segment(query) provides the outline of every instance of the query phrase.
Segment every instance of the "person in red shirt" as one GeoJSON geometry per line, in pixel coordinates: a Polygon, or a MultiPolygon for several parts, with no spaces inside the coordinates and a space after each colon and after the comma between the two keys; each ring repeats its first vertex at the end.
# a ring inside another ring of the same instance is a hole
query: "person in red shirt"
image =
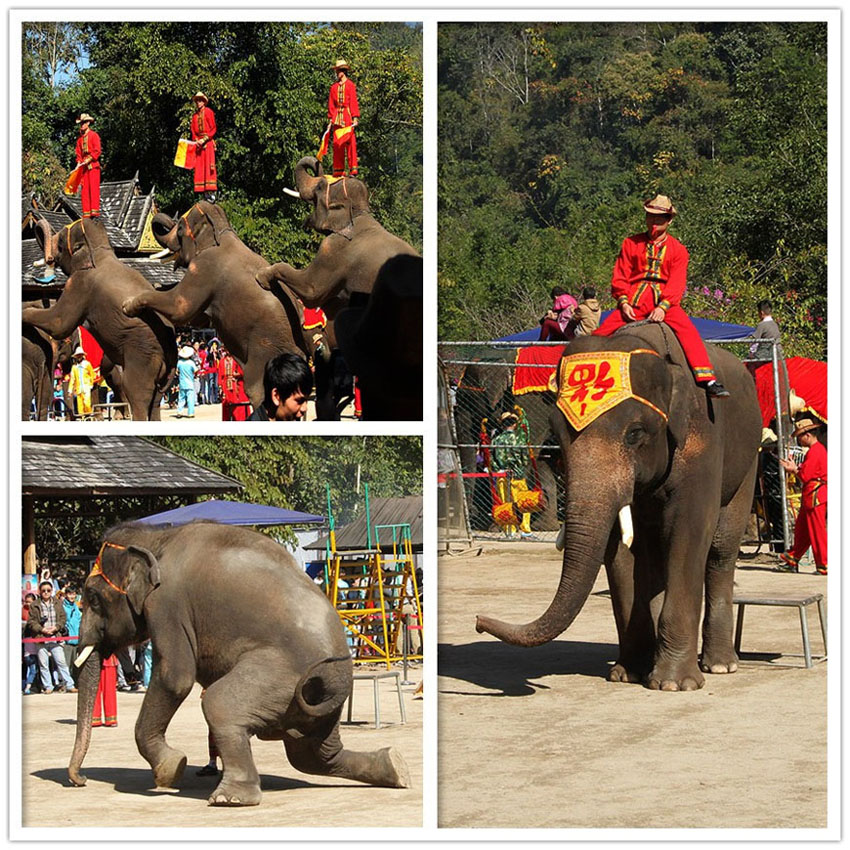
{"type": "Polygon", "coordinates": [[[800,446],[809,449],[799,467],[793,460],[779,459],[780,463],[787,472],[795,474],[802,483],[801,506],[796,520],[793,549],[790,553],[779,555],[784,564],[776,568],[780,571],[798,572],[800,560],[811,545],[818,574],[827,575],[827,451],[816,435],[820,425],[810,418],[803,418],[798,421],[793,435],[800,446]]]}
{"type": "Polygon", "coordinates": [[[695,327],[679,304],[686,290],[689,255],[686,247],[667,231],[677,211],[668,196],[658,195],[644,204],[647,231],[625,238],[612,274],[612,294],[617,300],[618,310],[612,311],[594,334],[608,336],[628,323],[644,319],[669,325],[679,341],[696,380],[713,397],[725,397],[730,394],[717,380],[705,346],[695,327]]]}
{"type": "Polygon", "coordinates": [[[194,169],[194,193],[203,194],[205,200],[211,203],[215,203],[217,190],[217,176],[215,158],[216,143],[213,138],[216,133],[216,125],[214,112],[207,106],[208,98],[203,92],[199,91],[192,97],[196,110],[191,119],[191,135],[196,144],[196,153],[194,169]]]}
{"type": "Polygon", "coordinates": [[[91,127],[94,118],[84,111],[76,121],[79,126],[79,133],[75,149],[76,161],[78,166],[83,166],[83,172],[81,182],[81,195],[83,218],[91,218],[100,217],[100,179],[101,171],[100,158],[102,150],[101,140],[98,134],[91,127]]]}
{"type": "Polygon", "coordinates": [[[346,72],[351,69],[345,60],[338,60],[332,67],[338,81],[331,86],[328,104],[328,117],[333,143],[333,177],[344,177],[346,156],[348,157],[349,175],[355,178],[358,174],[358,165],[356,143],[354,129],[358,126],[360,114],[355,84],[348,78],[346,72]],[[347,135],[339,141],[336,136],[336,130],[351,128],[347,135]]]}
{"type": "Polygon", "coordinates": [[[244,379],[242,370],[239,364],[229,352],[223,350],[223,354],[218,364],[218,375],[222,404],[222,421],[246,421],[251,413],[250,402],[244,388],[244,379]]]}

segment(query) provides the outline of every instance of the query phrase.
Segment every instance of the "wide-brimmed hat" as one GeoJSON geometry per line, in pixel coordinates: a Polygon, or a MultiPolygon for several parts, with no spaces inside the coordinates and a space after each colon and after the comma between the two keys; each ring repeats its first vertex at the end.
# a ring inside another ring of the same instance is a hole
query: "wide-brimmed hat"
{"type": "Polygon", "coordinates": [[[807,403],[805,399],[796,394],[795,390],[792,387],[789,394],[789,412],[792,418],[805,409],[807,405],[807,403]]]}
{"type": "Polygon", "coordinates": [[[78,124],[85,122],[90,122],[88,123],[94,122],[95,119],[92,116],[85,112],[83,112],[76,121],[75,123],[78,124]]]}
{"type": "Polygon", "coordinates": [[[80,356],[85,356],[85,354],[84,350],[81,346],[77,346],[73,353],[74,358],[75,357],[80,356]]]}
{"type": "Polygon", "coordinates": [[[339,59],[331,66],[331,70],[335,71],[342,70],[350,70],[349,64],[343,59],[339,59]]]}
{"type": "Polygon", "coordinates": [[[203,100],[206,104],[209,99],[202,91],[198,91],[192,98],[193,101],[198,100],[203,100]]]}
{"type": "Polygon", "coordinates": [[[677,211],[669,197],[660,194],[649,200],[644,202],[643,208],[648,213],[659,215],[668,215],[675,216],[677,211]]]}
{"type": "Polygon", "coordinates": [[[335,334],[344,359],[352,373],[364,379],[376,379],[393,384],[402,395],[415,386],[421,394],[422,378],[423,312],[422,259],[414,255],[397,255],[386,262],[380,271],[374,287],[365,303],[349,306],[338,314],[334,323],[335,334]]]}
{"type": "Polygon", "coordinates": [[[507,411],[502,413],[499,420],[501,424],[505,424],[507,422],[518,422],[518,417],[516,413],[512,411],[507,411]]]}
{"type": "Polygon", "coordinates": [[[768,447],[776,445],[778,442],[778,438],[775,432],[770,428],[764,427],[762,431],[761,440],[760,444],[764,447],[768,447]]]}
{"type": "Polygon", "coordinates": [[[178,356],[181,358],[187,359],[193,357],[194,353],[194,349],[188,345],[184,345],[179,351],[178,356]]]}
{"type": "Polygon", "coordinates": [[[814,420],[811,418],[805,417],[795,421],[795,429],[792,435],[795,438],[807,432],[821,428],[821,423],[814,420]]]}

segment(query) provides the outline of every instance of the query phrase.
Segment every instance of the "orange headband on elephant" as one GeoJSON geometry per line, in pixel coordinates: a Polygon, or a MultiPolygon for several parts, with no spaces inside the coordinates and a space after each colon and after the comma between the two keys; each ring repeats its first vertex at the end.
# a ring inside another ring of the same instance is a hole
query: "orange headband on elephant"
{"type": "Polygon", "coordinates": [[[576,430],[580,431],[601,415],[627,399],[634,399],[648,406],[660,415],[667,422],[667,414],[650,401],[632,392],[630,376],[630,361],[633,354],[649,354],[660,356],[657,352],[647,349],[637,349],[632,351],[591,352],[568,355],[560,361],[558,369],[558,389],[557,406],[576,430]]]}

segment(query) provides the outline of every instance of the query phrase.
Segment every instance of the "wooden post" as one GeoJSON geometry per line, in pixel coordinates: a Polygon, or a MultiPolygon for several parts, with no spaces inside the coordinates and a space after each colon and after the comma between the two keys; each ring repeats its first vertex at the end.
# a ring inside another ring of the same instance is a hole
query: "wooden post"
{"type": "Polygon", "coordinates": [[[23,496],[23,574],[33,574],[37,573],[37,562],[35,538],[34,513],[33,496],[23,496]]]}

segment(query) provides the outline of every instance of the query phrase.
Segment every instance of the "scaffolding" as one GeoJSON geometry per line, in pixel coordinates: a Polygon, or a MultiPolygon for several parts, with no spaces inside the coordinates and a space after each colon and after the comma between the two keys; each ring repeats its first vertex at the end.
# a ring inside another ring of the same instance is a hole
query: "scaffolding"
{"type": "Polygon", "coordinates": [[[422,620],[421,599],[415,570],[410,525],[405,523],[372,526],[370,521],[368,489],[365,485],[367,546],[357,550],[337,550],[335,528],[328,487],[329,534],[326,552],[326,586],[328,594],[344,626],[355,663],[385,663],[388,670],[395,661],[422,659],[421,650],[414,654],[405,643],[410,631],[404,628],[406,615],[421,629],[422,620]]]}

